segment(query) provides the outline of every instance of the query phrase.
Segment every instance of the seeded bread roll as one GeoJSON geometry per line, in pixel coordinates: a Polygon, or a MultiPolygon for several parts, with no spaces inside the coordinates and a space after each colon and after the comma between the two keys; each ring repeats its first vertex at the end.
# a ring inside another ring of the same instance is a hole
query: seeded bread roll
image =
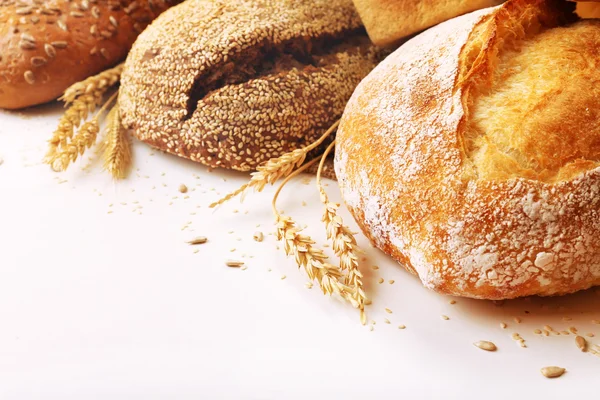
{"type": "Polygon", "coordinates": [[[308,2],[289,0],[189,0],[164,13],[138,38],[127,59],[122,77],[119,101],[123,123],[140,139],[162,150],[212,166],[247,171],[266,161],[314,141],[338,118],[356,85],[378,63],[380,54],[368,40],[351,0],[317,0],[308,2]]]}
{"type": "Polygon", "coordinates": [[[505,0],[446,0],[442,2],[435,0],[353,0],[372,41],[379,46],[389,46],[398,44],[401,39],[459,15],[480,9],[500,4],[505,0]]]}
{"type": "Polygon", "coordinates": [[[578,20],[573,12],[575,4],[561,1],[512,0],[499,7],[480,11],[448,21],[412,39],[381,63],[357,88],[346,109],[337,134],[336,172],[346,204],[372,242],[420,277],[425,286],[447,294],[488,299],[501,299],[532,295],[561,295],[600,284],[600,84],[600,20],[578,20]]]}
{"type": "Polygon", "coordinates": [[[124,59],[133,41],[148,23],[177,0],[17,0],[0,0],[0,108],[17,109],[50,101],[59,97],[68,86],[109,67],[124,59]]]}

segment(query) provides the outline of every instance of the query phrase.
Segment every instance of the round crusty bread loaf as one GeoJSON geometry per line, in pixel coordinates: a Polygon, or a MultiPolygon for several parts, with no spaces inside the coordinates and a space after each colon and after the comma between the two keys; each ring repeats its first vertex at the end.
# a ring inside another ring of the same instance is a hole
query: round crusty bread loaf
{"type": "Polygon", "coordinates": [[[600,283],[600,20],[577,21],[572,5],[562,1],[514,0],[498,7],[475,12],[442,24],[412,39],[390,56],[361,83],[348,103],[337,134],[336,172],[346,204],[372,242],[420,277],[425,286],[444,293],[484,299],[501,299],[532,295],[553,295],[571,293],[600,283]]]}
{"type": "Polygon", "coordinates": [[[17,109],[50,101],[60,96],[67,87],[107,68],[124,59],[133,41],[152,19],[178,0],[0,0],[0,108],[17,109]]]}
{"type": "Polygon", "coordinates": [[[132,48],[123,70],[119,101],[123,124],[140,139],[162,150],[212,166],[247,171],[266,161],[314,141],[341,116],[345,105],[355,87],[379,61],[380,54],[369,41],[350,0],[318,0],[307,2],[288,0],[190,0],[167,11],[142,33],[132,48]]]}

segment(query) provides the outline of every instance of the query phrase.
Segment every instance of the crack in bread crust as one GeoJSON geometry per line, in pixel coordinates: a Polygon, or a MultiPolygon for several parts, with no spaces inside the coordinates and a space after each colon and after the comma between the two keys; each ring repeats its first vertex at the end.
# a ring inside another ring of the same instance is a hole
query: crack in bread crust
{"type": "Polygon", "coordinates": [[[493,18],[481,23],[475,28],[463,53],[464,62],[461,66],[461,78],[467,118],[462,134],[465,147],[466,179],[503,180],[519,177],[551,183],[573,179],[577,175],[597,167],[600,159],[600,43],[600,21],[593,21],[543,20],[531,5],[515,15],[508,14],[506,19],[493,18]]]}

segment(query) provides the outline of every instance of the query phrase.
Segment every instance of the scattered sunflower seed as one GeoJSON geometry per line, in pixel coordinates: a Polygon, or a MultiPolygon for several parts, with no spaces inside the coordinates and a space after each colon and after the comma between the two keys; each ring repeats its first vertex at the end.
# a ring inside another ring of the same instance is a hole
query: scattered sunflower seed
{"type": "Polygon", "coordinates": [[[495,344],[491,342],[487,341],[479,341],[474,343],[475,346],[483,350],[493,352],[497,350],[497,348],[495,344]]]}
{"type": "Polygon", "coordinates": [[[179,187],[179,192],[182,193],[186,193],[188,192],[188,188],[185,184],[181,184],[179,187]]]}
{"type": "Polygon", "coordinates": [[[444,320],[449,320],[450,318],[449,317],[445,315],[441,315],[441,318],[444,320]]]}
{"type": "Polygon", "coordinates": [[[585,338],[581,336],[576,336],[575,341],[578,348],[583,352],[585,352],[587,349],[587,342],[585,338]]]}
{"type": "Polygon", "coordinates": [[[399,329],[404,330],[402,329],[406,329],[406,326],[404,325],[399,325],[398,328],[399,329]]]}
{"type": "Polygon", "coordinates": [[[208,239],[205,237],[202,236],[195,238],[190,241],[188,241],[188,244],[193,245],[203,244],[207,242],[208,239]]]}
{"type": "Polygon", "coordinates": [[[256,242],[262,242],[264,238],[264,234],[262,232],[258,231],[254,233],[253,238],[256,242]]]}
{"type": "Polygon", "coordinates": [[[541,371],[542,375],[548,378],[556,378],[561,376],[566,372],[565,368],[563,368],[555,366],[549,366],[541,369],[541,371]]]}
{"type": "Polygon", "coordinates": [[[393,312],[391,309],[387,308],[385,308],[385,310],[388,314],[392,314],[393,312]]]}
{"type": "Polygon", "coordinates": [[[245,264],[244,263],[243,261],[229,260],[226,263],[227,266],[230,267],[240,267],[245,264]]]}

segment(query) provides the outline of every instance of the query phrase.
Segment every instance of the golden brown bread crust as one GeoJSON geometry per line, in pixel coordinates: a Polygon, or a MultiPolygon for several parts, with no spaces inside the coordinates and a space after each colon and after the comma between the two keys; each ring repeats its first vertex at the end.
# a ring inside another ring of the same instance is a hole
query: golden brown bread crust
{"type": "Polygon", "coordinates": [[[600,284],[600,132],[600,85],[594,84],[600,80],[600,20],[576,21],[572,5],[562,1],[514,0],[496,8],[478,11],[442,24],[414,38],[382,62],[357,88],[345,111],[337,134],[336,171],[345,202],[367,236],[379,247],[417,275],[427,287],[448,294],[489,299],[500,299],[531,295],[551,295],[569,293],[600,284]]]}
{"type": "Polygon", "coordinates": [[[70,85],[111,66],[124,58],[136,37],[152,19],[178,0],[19,0],[0,0],[0,108],[15,109],[43,103],[57,98],[70,85]]]}
{"type": "Polygon", "coordinates": [[[480,9],[500,4],[503,0],[448,0],[441,2],[437,0],[353,0],[371,39],[376,45],[387,46],[398,44],[401,39],[459,15],[480,9]]]}
{"type": "Polygon", "coordinates": [[[119,101],[124,125],[143,141],[171,153],[209,165],[247,171],[266,161],[314,141],[342,114],[345,105],[356,85],[379,61],[380,54],[368,40],[351,0],[319,0],[307,2],[288,0],[189,0],[163,14],[139,37],[128,56],[122,78],[119,101]]]}

